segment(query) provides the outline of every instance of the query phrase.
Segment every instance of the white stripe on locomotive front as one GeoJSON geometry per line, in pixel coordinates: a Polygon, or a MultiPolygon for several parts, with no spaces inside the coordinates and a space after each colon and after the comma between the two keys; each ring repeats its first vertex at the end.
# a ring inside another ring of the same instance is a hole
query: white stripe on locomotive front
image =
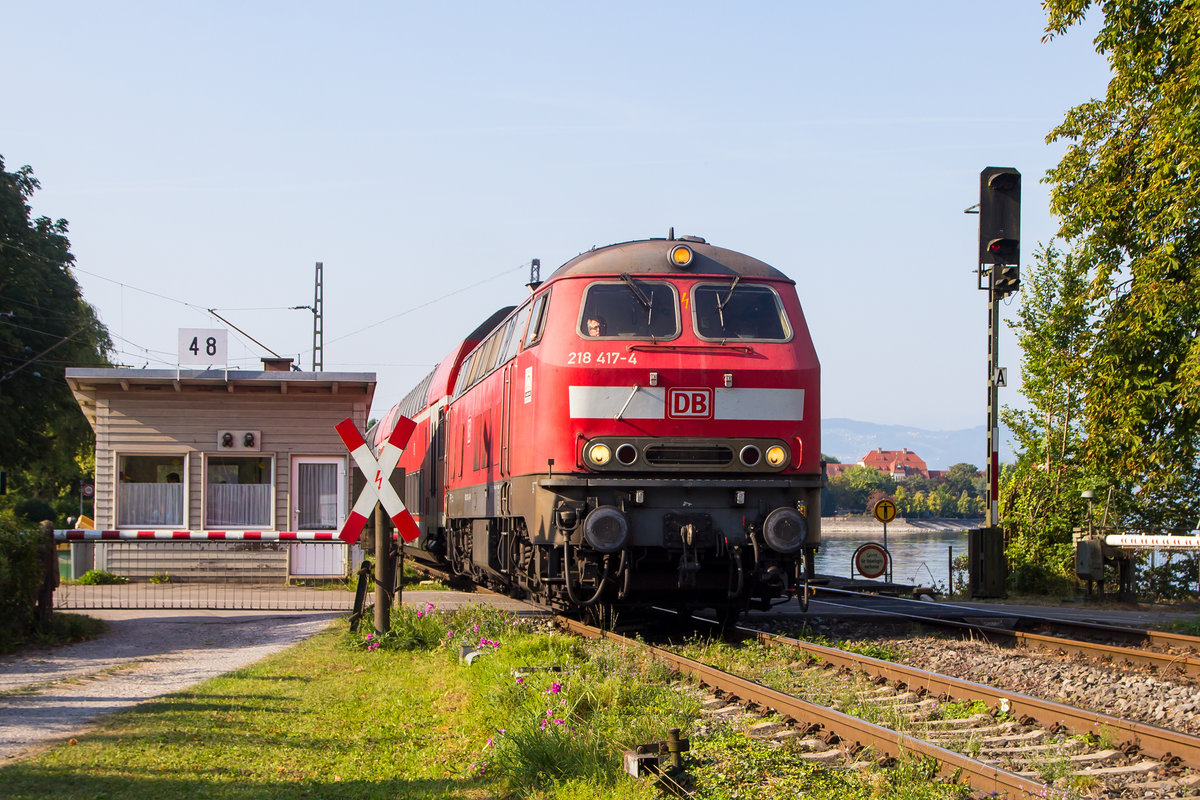
{"type": "MultiPolygon", "coordinates": [[[[640,387],[628,386],[569,386],[569,412],[572,419],[614,419],[619,413],[622,419],[666,419],[666,389],[662,387],[640,387]]],[[[715,388],[712,419],[731,420],[803,421],[805,389],[742,388],[715,388]]]]}

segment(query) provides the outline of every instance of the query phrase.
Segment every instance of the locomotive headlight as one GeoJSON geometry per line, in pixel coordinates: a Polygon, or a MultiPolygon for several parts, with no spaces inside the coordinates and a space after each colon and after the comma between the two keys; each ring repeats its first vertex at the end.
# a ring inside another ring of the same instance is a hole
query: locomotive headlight
{"type": "Polygon", "coordinates": [[[789,459],[789,454],[787,448],[782,445],[773,445],[766,450],[766,461],[772,467],[777,468],[785,466],[789,459]]]}
{"type": "Polygon", "coordinates": [[[629,523],[624,513],[614,506],[600,506],[589,513],[583,523],[583,530],[586,541],[595,549],[604,553],[613,553],[625,547],[629,537],[629,523]]]}
{"type": "Polygon", "coordinates": [[[601,443],[596,443],[589,446],[586,451],[586,457],[589,462],[596,466],[603,466],[611,460],[612,452],[608,445],[601,443]]]}
{"type": "Polygon", "coordinates": [[[670,262],[674,267],[686,269],[690,266],[693,260],[693,253],[690,248],[685,245],[677,245],[671,249],[669,256],[670,262]]]}
{"type": "Polygon", "coordinates": [[[769,547],[777,552],[784,554],[790,554],[799,550],[804,543],[807,535],[807,523],[806,518],[793,508],[776,508],[767,517],[763,526],[763,535],[769,547]]]}

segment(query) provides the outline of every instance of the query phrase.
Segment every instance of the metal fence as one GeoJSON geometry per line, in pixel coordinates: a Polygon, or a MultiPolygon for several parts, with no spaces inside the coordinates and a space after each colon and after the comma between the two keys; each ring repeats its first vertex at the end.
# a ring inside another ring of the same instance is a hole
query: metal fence
{"type": "Polygon", "coordinates": [[[355,572],[363,557],[361,550],[325,533],[182,531],[57,531],[61,582],[55,593],[56,609],[349,610],[353,607],[355,572]]]}

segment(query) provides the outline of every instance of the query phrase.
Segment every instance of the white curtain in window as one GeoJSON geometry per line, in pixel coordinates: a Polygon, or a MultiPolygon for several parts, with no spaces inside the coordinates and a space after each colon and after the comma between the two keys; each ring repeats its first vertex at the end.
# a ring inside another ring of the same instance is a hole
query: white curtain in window
{"type": "Polygon", "coordinates": [[[138,483],[127,482],[118,484],[118,526],[175,527],[180,527],[183,523],[183,485],[178,483],[138,483]]]}
{"type": "Polygon", "coordinates": [[[298,496],[297,501],[299,530],[335,530],[339,528],[338,511],[338,465],[331,463],[298,463],[298,496]]]}
{"type": "Polygon", "coordinates": [[[206,527],[261,528],[270,525],[270,484],[215,484],[209,483],[206,492],[206,527]]]}

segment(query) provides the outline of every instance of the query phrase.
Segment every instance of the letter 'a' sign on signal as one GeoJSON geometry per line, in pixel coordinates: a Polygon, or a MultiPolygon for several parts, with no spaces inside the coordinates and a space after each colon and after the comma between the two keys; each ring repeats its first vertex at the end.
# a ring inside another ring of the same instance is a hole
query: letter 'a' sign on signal
{"type": "Polygon", "coordinates": [[[338,537],[350,544],[356,543],[376,502],[381,502],[404,542],[411,542],[418,538],[420,530],[389,481],[403,451],[416,426],[412,420],[402,416],[397,418],[395,427],[381,449],[377,460],[354,424],[349,418],[334,426],[367,480],[338,537]]]}

